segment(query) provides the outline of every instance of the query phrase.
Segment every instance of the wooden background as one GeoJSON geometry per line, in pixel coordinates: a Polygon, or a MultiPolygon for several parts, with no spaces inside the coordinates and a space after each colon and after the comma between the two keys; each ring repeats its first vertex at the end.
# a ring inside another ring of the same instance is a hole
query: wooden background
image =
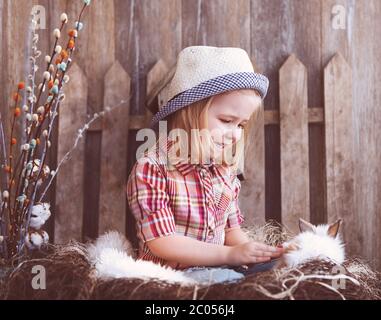
{"type": "MultiPolygon", "coordinates": [[[[84,16],[85,27],[79,38],[79,47],[74,56],[75,64],[70,71],[72,80],[66,91],[69,98],[61,112],[53,146],[50,151],[50,162],[52,169],[72,143],[77,130],[89,115],[116,104],[123,99],[129,100],[118,111],[92,126],[70,161],[63,168],[49,196],[54,210],[47,229],[58,243],[74,238],[88,240],[110,228],[125,232],[134,242],[134,225],[125,200],[125,182],[135,158],[136,147],[135,134],[147,122],[147,97],[153,94],[153,89],[174,65],[177,55],[182,48],[192,45],[235,46],[244,48],[250,55],[257,70],[270,77],[270,85],[261,126],[253,134],[259,143],[252,146],[251,155],[258,153],[255,167],[248,166],[240,199],[242,209],[249,224],[260,223],[268,219],[284,220],[295,219],[291,212],[295,208],[284,205],[287,197],[296,197],[295,203],[307,210],[301,214],[315,223],[322,223],[337,216],[343,216],[349,252],[366,258],[381,270],[381,179],[379,138],[381,134],[381,66],[380,62],[381,42],[381,0],[125,0],[94,1],[84,16]],[[297,159],[300,170],[292,174],[287,164],[291,140],[282,140],[288,130],[301,135],[301,141],[308,146],[297,159]],[[317,121],[294,119],[300,129],[295,131],[288,121],[281,121],[295,101],[289,101],[291,92],[300,92],[294,97],[304,116],[316,113],[317,121]],[[345,9],[345,29],[334,29],[332,8],[340,3],[345,9]],[[328,180],[332,175],[329,159],[337,161],[341,177],[349,177],[350,185],[328,180]],[[353,156],[348,163],[332,154],[340,148],[353,156]],[[322,112],[328,105],[341,107],[338,113],[322,112]],[[330,197],[336,193],[335,185],[342,187],[341,198],[330,197]],[[352,74],[352,83],[340,74],[344,70],[345,75],[352,74]],[[295,181],[300,182],[295,190],[285,187],[295,185],[295,181]],[[331,140],[338,128],[341,135],[331,140]],[[336,117],[340,127],[330,121],[336,117]],[[335,80],[340,79],[340,85],[335,86],[335,80]]],[[[67,12],[72,24],[83,2],[71,0],[0,0],[1,71],[0,78],[0,111],[5,119],[8,114],[9,98],[16,83],[23,78],[27,22],[32,6],[38,4],[46,8],[46,29],[39,30],[39,48],[44,54],[53,46],[52,30],[58,26],[60,12],[67,12]]]]}

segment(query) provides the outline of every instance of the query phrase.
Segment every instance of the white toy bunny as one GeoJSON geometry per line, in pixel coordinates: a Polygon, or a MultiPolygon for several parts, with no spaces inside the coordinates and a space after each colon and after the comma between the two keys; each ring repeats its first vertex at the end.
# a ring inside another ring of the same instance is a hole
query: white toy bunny
{"type": "Polygon", "coordinates": [[[39,203],[33,206],[30,221],[30,227],[36,229],[40,229],[42,225],[44,225],[46,221],[47,221],[51,214],[50,209],[50,204],[48,203],[39,203]]]}
{"type": "Polygon", "coordinates": [[[41,229],[41,228],[45,223],[51,215],[50,208],[50,203],[38,203],[33,206],[30,219],[30,229],[27,233],[25,237],[25,243],[28,248],[32,250],[35,249],[39,249],[43,244],[47,244],[49,241],[49,236],[47,232],[41,229]]]}
{"type": "Polygon", "coordinates": [[[278,267],[294,267],[307,261],[315,259],[329,260],[337,264],[342,264],[345,258],[344,245],[338,232],[342,222],[341,218],[332,224],[321,225],[315,226],[308,222],[302,219],[299,219],[299,228],[301,233],[291,240],[284,243],[285,253],[281,259],[278,267]]]}
{"type": "Polygon", "coordinates": [[[29,231],[25,237],[25,244],[30,250],[38,249],[44,244],[48,243],[49,241],[49,236],[47,232],[43,230],[32,230],[34,231],[29,231]]]}

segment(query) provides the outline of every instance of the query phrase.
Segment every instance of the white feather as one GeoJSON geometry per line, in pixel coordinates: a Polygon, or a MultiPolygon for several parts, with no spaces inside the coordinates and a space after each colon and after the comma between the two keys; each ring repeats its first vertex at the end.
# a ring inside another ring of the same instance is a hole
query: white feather
{"type": "Polygon", "coordinates": [[[113,248],[113,249],[126,252],[129,255],[135,258],[135,253],[131,244],[125,236],[116,231],[109,231],[102,235],[97,238],[94,244],[90,244],[88,247],[88,251],[91,259],[95,259],[100,256],[102,250],[109,248],[113,248]]]}
{"type": "Polygon", "coordinates": [[[186,277],[184,273],[149,261],[136,260],[133,254],[132,244],[122,235],[115,231],[113,231],[101,236],[96,240],[95,244],[91,244],[88,248],[90,258],[95,266],[98,277],[124,278],[155,279],[172,283],[178,282],[187,285],[195,284],[195,280],[186,277]]]}

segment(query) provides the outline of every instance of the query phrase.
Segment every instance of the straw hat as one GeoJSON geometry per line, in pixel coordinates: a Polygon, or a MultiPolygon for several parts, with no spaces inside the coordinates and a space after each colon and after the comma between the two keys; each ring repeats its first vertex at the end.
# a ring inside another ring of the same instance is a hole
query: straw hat
{"type": "Polygon", "coordinates": [[[195,46],[191,46],[183,49],[179,54],[177,59],[176,70],[173,77],[167,86],[163,89],[159,95],[159,111],[152,117],[151,126],[153,128],[164,118],[180,109],[205,98],[228,91],[240,89],[256,89],[260,94],[262,99],[266,96],[269,84],[268,78],[261,74],[255,72],[250,59],[246,51],[240,48],[229,47],[195,46]]]}

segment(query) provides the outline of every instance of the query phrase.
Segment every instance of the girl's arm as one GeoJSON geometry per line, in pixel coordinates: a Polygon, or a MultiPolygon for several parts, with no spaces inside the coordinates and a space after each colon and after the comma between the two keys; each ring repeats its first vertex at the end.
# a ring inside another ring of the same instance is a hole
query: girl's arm
{"type": "MultiPolygon", "coordinates": [[[[253,263],[267,260],[271,256],[277,253],[275,249],[265,245],[252,242],[245,243],[241,245],[233,246],[218,245],[197,240],[189,237],[177,235],[175,221],[166,189],[166,179],[159,166],[153,163],[153,160],[141,157],[134,166],[127,184],[127,193],[128,201],[131,211],[138,222],[141,235],[151,252],[155,255],[168,261],[179,263],[183,265],[200,266],[239,265],[246,263],[253,263]]],[[[230,217],[228,227],[230,228],[237,223],[241,222],[241,218],[237,221],[230,217]]],[[[236,207],[232,209],[236,212],[236,207]]]]}
{"type": "Polygon", "coordinates": [[[189,237],[177,235],[171,235],[162,237],[146,242],[147,245],[151,252],[157,256],[169,261],[175,261],[188,266],[215,266],[227,264],[229,263],[229,255],[232,248],[231,247],[204,242],[189,237]]]}
{"type": "Polygon", "coordinates": [[[186,266],[210,266],[233,265],[238,265],[268,261],[272,257],[278,257],[283,253],[283,249],[271,247],[264,244],[251,241],[235,246],[227,246],[208,243],[190,238],[190,237],[175,235],[169,235],[145,242],[150,250],[156,255],[169,261],[174,261],[186,266]]]}
{"type": "Polygon", "coordinates": [[[233,246],[245,243],[250,241],[250,240],[246,233],[239,227],[235,228],[227,229],[225,229],[225,245],[228,246],[233,246]]]}

